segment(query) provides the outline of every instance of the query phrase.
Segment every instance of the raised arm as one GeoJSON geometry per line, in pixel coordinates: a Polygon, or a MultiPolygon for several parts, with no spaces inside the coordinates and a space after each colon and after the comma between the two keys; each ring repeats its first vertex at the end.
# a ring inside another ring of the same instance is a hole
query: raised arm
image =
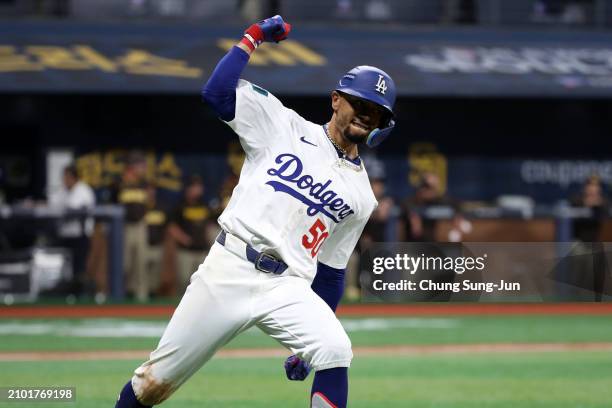
{"type": "Polygon", "coordinates": [[[202,97],[222,120],[230,121],[235,117],[236,87],[242,73],[248,62],[250,54],[256,50],[262,42],[278,42],[286,39],[291,29],[291,25],[284,22],[281,16],[277,15],[252,25],[246,30],[243,37],[219,62],[202,90],[202,97]]]}

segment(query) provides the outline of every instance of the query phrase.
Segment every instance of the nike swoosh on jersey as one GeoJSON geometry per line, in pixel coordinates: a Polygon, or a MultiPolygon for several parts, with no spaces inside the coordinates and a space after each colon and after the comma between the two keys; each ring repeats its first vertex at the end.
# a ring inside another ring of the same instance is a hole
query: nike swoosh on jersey
{"type": "Polygon", "coordinates": [[[302,141],[302,142],[313,146],[318,147],[317,145],[307,140],[306,140],[305,136],[301,136],[303,137],[300,137],[300,141],[302,141]]]}

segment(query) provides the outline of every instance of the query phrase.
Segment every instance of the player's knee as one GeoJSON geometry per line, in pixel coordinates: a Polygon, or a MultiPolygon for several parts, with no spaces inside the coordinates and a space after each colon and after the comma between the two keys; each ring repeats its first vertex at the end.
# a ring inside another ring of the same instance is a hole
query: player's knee
{"type": "Polygon", "coordinates": [[[334,339],[330,339],[321,345],[315,352],[311,361],[311,364],[315,370],[325,369],[337,367],[348,367],[353,357],[351,342],[348,336],[344,335],[334,339]]]}
{"type": "Polygon", "coordinates": [[[170,396],[176,389],[176,385],[169,381],[160,380],[153,375],[152,372],[151,366],[144,367],[139,367],[135,372],[132,382],[134,392],[140,403],[147,406],[152,406],[160,404],[170,397],[170,396]]]}

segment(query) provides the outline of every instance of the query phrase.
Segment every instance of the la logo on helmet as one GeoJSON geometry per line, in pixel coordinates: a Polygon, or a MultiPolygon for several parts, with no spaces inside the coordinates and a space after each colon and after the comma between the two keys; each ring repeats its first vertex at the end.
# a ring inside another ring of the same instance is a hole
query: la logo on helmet
{"type": "Polygon", "coordinates": [[[377,91],[384,95],[387,89],[387,86],[383,75],[378,74],[378,81],[375,87],[376,87],[376,91],[377,91]]]}

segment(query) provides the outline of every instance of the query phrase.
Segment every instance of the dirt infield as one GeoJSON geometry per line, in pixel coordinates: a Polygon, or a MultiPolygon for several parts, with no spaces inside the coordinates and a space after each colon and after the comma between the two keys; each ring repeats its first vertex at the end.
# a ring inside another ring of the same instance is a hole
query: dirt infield
{"type": "MultiPolygon", "coordinates": [[[[349,305],[340,306],[337,315],[342,316],[444,316],[467,315],[605,315],[612,314],[612,303],[541,303],[519,304],[424,304],[403,305],[375,305],[371,304],[349,305]]],[[[108,317],[170,317],[174,310],[174,306],[119,305],[61,306],[30,305],[22,306],[0,307],[0,318],[73,318],[108,317]]]]}
{"type": "MultiPolygon", "coordinates": [[[[353,349],[355,356],[361,357],[366,356],[402,356],[432,354],[469,354],[492,353],[557,352],[588,351],[612,351],[612,343],[535,343],[531,344],[525,343],[520,344],[514,343],[499,343],[497,344],[462,344],[434,345],[409,345],[374,347],[357,347],[353,349]]],[[[0,353],[0,362],[17,361],[81,361],[104,360],[146,360],[150,351],[134,350],[132,351],[79,351],[71,352],[67,351],[59,352],[6,352],[0,353]]],[[[236,349],[222,350],[216,354],[215,358],[235,359],[250,358],[280,358],[288,356],[288,351],[281,349],[258,348],[260,349],[236,349]]]]}

